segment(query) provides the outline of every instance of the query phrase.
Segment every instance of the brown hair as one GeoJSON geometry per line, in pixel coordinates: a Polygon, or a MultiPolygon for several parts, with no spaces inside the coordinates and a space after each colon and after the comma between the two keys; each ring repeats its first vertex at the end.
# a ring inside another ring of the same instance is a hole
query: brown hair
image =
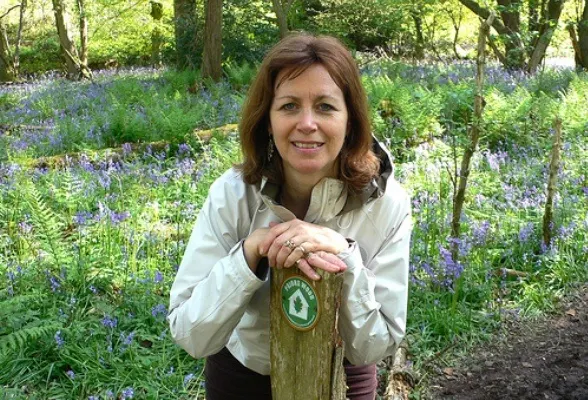
{"type": "Polygon", "coordinates": [[[350,127],[340,154],[339,177],[353,193],[360,192],[379,173],[379,161],[371,149],[372,140],[367,101],[357,66],[350,53],[336,38],[324,36],[314,36],[307,34],[293,34],[283,39],[270,50],[262,63],[255,79],[250,88],[243,109],[239,127],[242,150],[244,158],[244,162],[236,167],[242,171],[244,181],[249,184],[258,184],[263,176],[276,183],[283,183],[283,176],[281,158],[276,150],[270,163],[268,162],[269,122],[269,112],[274,97],[276,78],[282,70],[289,69],[283,79],[294,79],[315,63],[325,67],[336,84],[342,90],[347,108],[350,127]]]}

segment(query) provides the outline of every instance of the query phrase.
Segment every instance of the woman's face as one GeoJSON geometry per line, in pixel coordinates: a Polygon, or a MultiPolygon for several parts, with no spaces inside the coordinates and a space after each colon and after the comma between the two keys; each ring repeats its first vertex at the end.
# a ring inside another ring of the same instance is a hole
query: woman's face
{"type": "Polygon", "coordinates": [[[294,79],[281,80],[285,72],[279,73],[275,82],[282,82],[276,89],[270,112],[270,123],[269,132],[273,135],[276,147],[282,159],[285,178],[287,183],[298,182],[317,182],[324,177],[337,177],[338,165],[338,158],[344,142],[348,127],[348,113],[343,93],[331,77],[325,67],[315,63],[294,79]]]}

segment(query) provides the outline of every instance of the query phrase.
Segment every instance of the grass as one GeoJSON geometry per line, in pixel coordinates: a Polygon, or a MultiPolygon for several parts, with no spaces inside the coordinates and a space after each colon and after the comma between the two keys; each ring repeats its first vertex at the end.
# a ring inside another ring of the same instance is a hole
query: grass
{"type": "MultiPolygon", "coordinates": [[[[72,84],[53,77],[0,92],[0,308],[0,391],[8,398],[44,399],[49,398],[198,398],[203,392],[202,361],[192,359],[170,340],[165,319],[169,290],[199,209],[212,181],[240,157],[237,136],[215,136],[206,144],[192,138],[191,131],[236,122],[252,67],[234,67],[228,72],[229,82],[193,88],[197,74],[145,69],[99,74],[95,83],[72,84]],[[38,164],[38,157],[62,156],[63,163],[38,164]],[[100,149],[118,147],[120,156],[109,159],[100,149]]],[[[588,279],[588,170],[587,127],[588,77],[565,71],[549,71],[534,78],[492,70],[487,88],[484,135],[474,161],[462,222],[463,230],[458,261],[448,256],[453,170],[459,159],[471,113],[473,77],[470,66],[410,66],[383,62],[363,71],[376,135],[389,144],[396,158],[396,176],[412,193],[414,221],[408,336],[416,370],[425,370],[433,357],[447,349],[463,349],[489,338],[506,318],[533,316],[550,310],[567,290],[588,279]],[[552,122],[557,114],[564,120],[564,146],[556,200],[553,243],[546,247],[540,242],[552,122]],[[506,267],[526,274],[518,279],[504,273],[506,267]]]]}

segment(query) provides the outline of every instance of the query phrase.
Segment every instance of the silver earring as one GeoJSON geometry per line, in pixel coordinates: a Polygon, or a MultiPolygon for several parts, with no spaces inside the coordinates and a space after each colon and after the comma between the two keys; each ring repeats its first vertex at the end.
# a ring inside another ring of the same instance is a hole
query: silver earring
{"type": "Polygon", "coordinates": [[[267,159],[268,163],[270,163],[272,159],[274,151],[274,146],[275,148],[273,137],[271,134],[269,136],[267,154],[267,159]]]}

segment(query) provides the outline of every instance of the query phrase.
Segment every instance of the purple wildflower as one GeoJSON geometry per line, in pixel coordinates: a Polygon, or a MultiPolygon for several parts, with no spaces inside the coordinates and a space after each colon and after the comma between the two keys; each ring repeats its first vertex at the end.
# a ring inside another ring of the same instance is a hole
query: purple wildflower
{"type": "Polygon", "coordinates": [[[192,372],[184,377],[183,384],[185,388],[194,377],[195,376],[192,372]]]}
{"type": "Polygon", "coordinates": [[[179,145],[177,152],[177,156],[180,157],[185,156],[190,154],[190,147],[188,144],[184,143],[183,143],[179,145]]]}
{"type": "Polygon", "coordinates": [[[521,243],[525,243],[528,241],[534,230],[534,225],[533,223],[529,222],[520,230],[519,235],[519,242],[521,243]]]}
{"type": "Polygon", "coordinates": [[[151,312],[153,316],[157,318],[158,316],[163,315],[165,316],[167,314],[167,310],[164,304],[159,304],[153,307],[151,312]]]}
{"type": "Polygon", "coordinates": [[[49,278],[49,280],[52,292],[56,292],[61,286],[61,285],[58,279],[54,276],[50,275],[49,278]]]}
{"type": "Polygon", "coordinates": [[[92,293],[97,294],[98,292],[98,290],[94,287],[96,286],[91,285],[90,284],[89,289],[92,293]]]}
{"type": "Polygon", "coordinates": [[[76,214],[73,218],[74,223],[79,226],[86,225],[87,221],[92,219],[93,218],[93,214],[87,211],[81,211],[76,213],[76,214]]]}
{"type": "Polygon", "coordinates": [[[109,189],[111,184],[111,179],[107,172],[100,172],[98,175],[98,180],[101,186],[105,189],[109,189]]]}
{"type": "Polygon", "coordinates": [[[161,272],[160,271],[156,271],[155,273],[154,280],[155,283],[161,283],[163,280],[163,276],[161,272]]]}
{"type": "Polygon", "coordinates": [[[125,336],[124,333],[122,333],[120,334],[120,338],[123,342],[124,347],[125,346],[129,346],[132,342],[135,335],[135,333],[134,331],[125,336]]]}
{"type": "Polygon", "coordinates": [[[105,315],[105,316],[102,321],[102,325],[105,327],[113,329],[114,328],[117,326],[117,318],[112,318],[108,315],[105,315]]]}
{"type": "Polygon", "coordinates": [[[88,400],[99,400],[99,397],[94,395],[92,395],[88,397],[88,400]]]}
{"type": "Polygon", "coordinates": [[[66,374],[71,380],[75,379],[75,374],[72,370],[68,370],[67,372],[66,370],[66,374]]]}
{"type": "Polygon", "coordinates": [[[122,222],[128,218],[130,217],[130,212],[126,211],[119,213],[112,211],[111,210],[110,217],[112,224],[116,225],[122,222]]]}
{"type": "Polygon", "coordinates": [[[474,225],[473,229],[472,230],[472,234],[474,239],[474,243],[478,245],[481,245],[485,243],[487,238],[490,227],[490,225],[489,221],[484,221],[478,225],[474,225]]]}
{"type": "Polygon", "coordinates": [[[130,143],[125,143],[122,145],[123,155],[125,156],[132,152],[132,148],[130,143]]]}
{"type": "Polygon", "coordinates": [[[61,335],[61,331],[59,329],[54,336],[54,338],[58,348],[62,348],[65,343],[65,342],[61,335]]]}
{"type": "Polygon", "coordinates": [[[114,394],[113,391],[109,389],[110,390],[107,390],[105,394],[107,398],[114,398],[114,394]]]}
{"type": "Polygon", "coordinates": [[[27,221],[23,221],[19,223],[19,229],[23,234],[27,234],[31,232],[33,227],[32,227],[31,223],[30,225],[27,221]]]}
{"type": "Polygon", "coordinates": [[[121,400],[124,399],[130,399],[134,397],[134,390],[132,387],[128,387],[124,389],[121,394],[121,400]]]}

